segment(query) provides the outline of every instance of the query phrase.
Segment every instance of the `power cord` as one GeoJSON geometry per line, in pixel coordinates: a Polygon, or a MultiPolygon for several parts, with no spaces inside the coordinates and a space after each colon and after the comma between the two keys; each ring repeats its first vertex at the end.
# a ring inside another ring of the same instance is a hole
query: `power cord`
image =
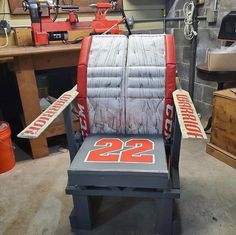
{"type": "Polygon", "coordinates": [[[0,45],[0,48],[3,48],[8,46],[9,42],[8,33],[7,34],[8,29],[6,28],[4,28],[5,38],[6,36],[6,41],[4,45],[0,45]]]}
{"type": "Polygon", "coordinates": [[[195,8],[194,2],[192,1],[188,2],[186,2],[183,7],[183,11],[185,19],[184,20],[185,25],[184,28],[184,35],[187,40],[192,40],[196,35],[197,37],[197,33],[194,29],[193,24],[193,16],[195,8]]]}

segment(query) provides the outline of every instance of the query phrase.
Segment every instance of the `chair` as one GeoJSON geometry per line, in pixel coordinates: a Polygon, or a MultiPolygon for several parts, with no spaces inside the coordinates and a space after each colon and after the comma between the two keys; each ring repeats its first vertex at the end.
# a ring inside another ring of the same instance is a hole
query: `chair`
{"type": "Polygon", "coordinates": [[[157,224],[157,234],[167,235],[175,233],[175,226],[174,200],[180,197],[179,168],[179,160],[181,137],[186,138],[207,138],[188,92],[176,88],[176,69],[174,39],[172,35],[133,35],[128,38],[123,35],[97,35],[92,37],[88,37],[83,40],[78,66],[78,82],[77,86],[61,95],[56,101],[17,136],[21,138],[37,138],[56,118],[63,111],[71,160],[68,172],[68,184],[66,188],[66,193],[72,195],[74,206],[70,216],[72,231],[92,229],[92,215],[90,202],[91,196],[106,196],[143,197],[159,199],[161,202],[157,224]],[[77,97],[78,111],[81,129],[80,130],[83,142],[78,150],[74,136],[71,117],[71,102],[77,97]]]}
{"type": "Polygon", "coordinates": [[[71,214],[70,219],[72,230],[91,229],[92,223],[90,205],[90,196],[107,196],[142,197],[158,198],[162,200],[157,232],[161,234],[173,234],[173,200],[180,197],[178,168],[181,133],[177,121],[174,126],[174,106],[172,94],[176,87],[176,70],[174,40],[173,35],[133,35],[128,38],[122,35],[99,35],[83,39],[78,66],[78,102],[81,131],[84,140],[82,145],[73,160],[68,171],[68,185],[66,189],[67,194],[71,194],[73,198],[74,208],[71,214]]]}

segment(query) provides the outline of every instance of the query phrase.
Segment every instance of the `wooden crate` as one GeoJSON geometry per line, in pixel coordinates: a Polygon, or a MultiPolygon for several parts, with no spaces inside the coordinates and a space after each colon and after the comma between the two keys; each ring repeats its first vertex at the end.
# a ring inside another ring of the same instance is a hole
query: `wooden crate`
{"type": "Polygon", "coordinates": [[[213,156],[231,166],[236,168],[236,88],[233,88],[215,92],[214,95],[213,105],[212,128],[210,142],[207,147],[206,151],[213,156]]]}
{"type": "Polygon", "coordinates": [[[14,29],[15,33],[15,41],[17,46],[32,46],[33,44],[32,39],[31,28],[29,27],[27,28],[16,28],[14,29]]]}

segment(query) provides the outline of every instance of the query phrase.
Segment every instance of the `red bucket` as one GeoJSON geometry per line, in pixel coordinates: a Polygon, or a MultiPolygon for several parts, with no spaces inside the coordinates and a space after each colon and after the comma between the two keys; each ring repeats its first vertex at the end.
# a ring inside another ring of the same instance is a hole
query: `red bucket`
{"type": "Polygon", "coordinates": [[[13,147],[11,139],[11,130],[9,124],[6,122],[0,121],[0,174],[8,171],[14,167],[15,165],[15,157],[13,149],[13,147]]]}

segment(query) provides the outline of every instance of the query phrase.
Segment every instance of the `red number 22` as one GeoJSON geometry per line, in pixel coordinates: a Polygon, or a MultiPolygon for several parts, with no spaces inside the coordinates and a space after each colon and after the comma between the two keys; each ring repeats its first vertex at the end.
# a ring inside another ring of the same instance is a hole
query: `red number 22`
{"type": "Polygon", "coordinates": [[[97,141],[94,146],[103,147],[103,148],[96,149],[89,151],[85,161],[88,162],[104,162],[137,163],[154,163],[154,154],[148,154],[144,152],[150,151],[154,149],[154,144],[151,140],[145,139],[131,139],[125,142],[125,143],[121,140],[118,138],[104,138],[97,141]],[[124,147],[130,147],[130,148],[123,150],[124,147]]]}

